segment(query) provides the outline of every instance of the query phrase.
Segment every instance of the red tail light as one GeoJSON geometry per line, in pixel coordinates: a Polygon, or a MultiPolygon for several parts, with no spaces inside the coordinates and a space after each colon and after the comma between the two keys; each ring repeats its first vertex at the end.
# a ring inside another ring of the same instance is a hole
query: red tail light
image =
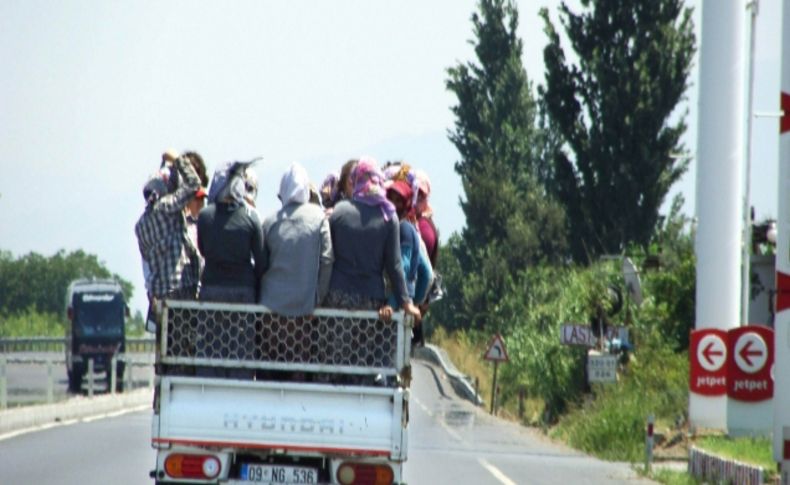
{"type": "Polygon", "coordinates": [[[392,485],[394,478],[393,470],[388,465],[382,464],[343,463],[338,469],[337,474],[338,481],[343,485],[392,485]]]}
{"type": "Polygon", "coordinates": [[[215,478],[219,475],[221,467],[220,461],[216,457],[209,455],[171,454],[165,459],[165,470],[168,476],[175,478],[206,478],[210,479],[215,478]]]}

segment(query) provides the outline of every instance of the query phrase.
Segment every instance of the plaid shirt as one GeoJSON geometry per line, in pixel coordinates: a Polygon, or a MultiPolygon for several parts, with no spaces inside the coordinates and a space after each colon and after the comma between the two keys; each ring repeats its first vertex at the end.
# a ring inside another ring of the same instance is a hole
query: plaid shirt
{"type": "Polygon", "coordinates": [[[173,192],[163,196],[148,205],[135,226],[135,230],[141,255],[144,261],[148,263],[150,270],[150,292],[153,296],[162,298],[170,293],[197,286],[200,275],[199,257],[195,246],[188,234],[184,213],[184,208],[200,186],[200,181],[190,161],[185,157],[179,157],[175,163],[181,179],[178,188],[173,192]]]}

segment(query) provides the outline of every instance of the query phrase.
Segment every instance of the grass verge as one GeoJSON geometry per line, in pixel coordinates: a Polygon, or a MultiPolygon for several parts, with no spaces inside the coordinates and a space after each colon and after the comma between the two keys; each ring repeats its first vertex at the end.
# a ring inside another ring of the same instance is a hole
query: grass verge
{"type": "Polygon", "coordinates": [[[649,474],[649,478],[663,484],[670,485],[696,485],[702,482],[697,480],[686,472],[663,469],[658,469],[649,474]]]}
{"type": "MultiPolygon", "coordinates": [[[[570,403],[568,411],[559,417],[559,421],[550,432],[551,436],[561,439],[573,447],[603,459],[640,463],[644,458],[644,436],[647,416],[652,413],[656,418],[656,429],[666,435],[675,431],[676,422],[683,422],[688,400],[688,356],[684,353],[675,353],[659,342],[655,345],[645,344],[627,366],[621,369],[619,382],[611,385],[595,385],[581,402],[570,403]]],[[[486,400],[490,399],[492,375],[490,365],[481,359],[486,341],[464,331],[450,335],[439,329],[432,338],[433,342],[445,349],[460,371],[479,380],[481,393],[486,400]]],[[[526,423],[536,423],[535,417],[540,415],[542,403],[527,400],[522,421],[526,423]]],[[[506,417],[520,416],[516,398],[502,403],[500,414],[506,417]]]]}
{"type": "Polygon", "coordinates": [[[772,447],[772,440],[768,437],[746,437],[732,438],[725,436],[705,436],[697,438],[694,442],[695,446],[716,455],[729,458],[741,462],[751,464],[765,468],[767,476],[775,474],[776,464],[773,458],[772,447]]]}

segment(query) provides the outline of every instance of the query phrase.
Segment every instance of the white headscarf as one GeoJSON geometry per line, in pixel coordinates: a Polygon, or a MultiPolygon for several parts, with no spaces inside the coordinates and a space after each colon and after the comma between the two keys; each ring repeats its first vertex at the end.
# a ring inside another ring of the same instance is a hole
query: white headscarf
{"type": "Polygon", "coordinates": [[[286,206],[292,203],[303,204],[308,202],[310,197],[309,178],[305,169],[299,163],[292,163],[288,170],[283,174],[278,195],[283,205],[286,206]]]}

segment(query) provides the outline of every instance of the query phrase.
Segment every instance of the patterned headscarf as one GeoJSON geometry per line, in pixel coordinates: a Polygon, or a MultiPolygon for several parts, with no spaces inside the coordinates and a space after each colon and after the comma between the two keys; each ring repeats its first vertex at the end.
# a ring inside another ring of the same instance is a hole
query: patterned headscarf
{"type": "Polygon", "coordinates": [[[339,192],[338,183],[339,175],[335,172],[331,172],[326,177],[322,183],[320,189],[320,193],[323,205],[326,207],[333,207],[335,203],[339,200],[339,192]]]}
{"type": "Polygon", "coordinates": [[[419,187],[418,185],[417,172],[409,164],[399,161],[390,164],[385,170],[385,176],[388,180],[385,183],[385,188],[389,188],[394,182],[404,182],[410,189],[410,195],[408,216],[411,220],[416,217],[415,208],[417,204],[417,199],[419,187]]]}
{"type": "Polygon", "coordinates": [[[219,167],[214,173],[211,184],[208,197],[208,203],[213,203],[222,202],[229,198],[234,203],[241,205],[245,204],[245,196],[248,195],[247,184],[247,169],[254,162],[226,162],[219,167]]]}
{"type": "Polygon", "coordinates": [[[358,162],[351,175],[351,180],[353,187],[353,200],[355,200],[371,206],[379,206],[386,221],[389,221],[396,213],[395,207],[386,197],[386,192],[382,184],[384,180],[382,173],[379,171],[377,162],[373,158],[367,157],[361,157],[358,162]]]}
{"type": "Polygon", "coordinates": [[[433,212],[432,208],[428,202],[431,190],[431,184],[427,173],[421,170],[415,171],[418,190],[415,190],[415,198],[418,194],[418,191],[424,192],[425,196],[424,202],[419,204],[415,204],[415,208],[421,217],[431,217],[433,212]]]}
{"type": "Polygon", "coordinates": [[[402,180],[396,180],[391,183],[387,189],[388,192],[392,191],[398,194],[404,201],[404,208],[406,212],[406,216],[408,216],[412,209],[412,204],[413,192],[411,187],[406,181],[402,180]]]}

